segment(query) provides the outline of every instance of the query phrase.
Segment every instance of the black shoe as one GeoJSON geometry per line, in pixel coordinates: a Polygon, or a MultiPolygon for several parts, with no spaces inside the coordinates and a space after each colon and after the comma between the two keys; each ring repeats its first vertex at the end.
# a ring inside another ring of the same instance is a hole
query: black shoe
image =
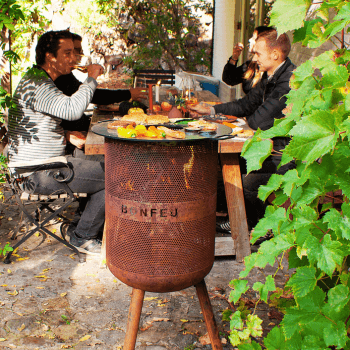
{"type": "Polygon", "coordinates": [[[101,254],[101,250],[102,242],[96,239],[86,239],[76,236],[78,235],[74,232],[69,235],[69,243],[75,247],[76,247],[79,252],[92,255],[97,255],[101,254]]]}
{"type": "Polygon", "coordinates": [[[216,223],[216,228],[217,232],[227,233],[231,233],[230,221],[229,220],[224,222],[218,223],[216,223]]]}

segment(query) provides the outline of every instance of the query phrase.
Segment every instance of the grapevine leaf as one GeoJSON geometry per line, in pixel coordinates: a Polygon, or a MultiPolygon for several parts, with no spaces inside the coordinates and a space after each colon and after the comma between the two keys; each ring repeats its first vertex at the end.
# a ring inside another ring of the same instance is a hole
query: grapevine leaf
{"type": "Polygon", "coordinates": [[[286,0],[284,1],[278,0],[274,3],[271,15],[271,25],[276,27],[279,33],[284,33],[290,30],[294,30],[303,26],[303,20],[310,5],[311,1],[299,0],[286,0]]]}
{"type": "Polygon", "coordinates": [[[318,18],[310,21],[304,21],[304,26],[294,31],[293,39],[293,43],[300,42],[301,42],[303,46],[306,46],[315,47],[319,46],[322,42],[318,36],[313,32],[314,26],[318,23],[323,24],[322,20],[318,18]]]}
{"type": "Polygon", "coordinates": [[[262,320],[256,315],[249,314],[247,317],[247,319],[246,324],[248,329],[253,337],[260,337],[262,334],[262,325],[261,327],[262,320]]]}
{"type": "Polygon", "coordinates": [[[239,345],[238,348],[240,350],[260,350],[262,349],[260,345],[254,341],[250,342],[252,343],[247,343],[239,345]]]}
{"type": "Polygon", "coordinates": [[[328,302],[331,308],[338,312],[340,311],[346,306],[350,299],[350,292],[348,287],[344,285],[338,285],[334,287],[328,292],[328,302]]]}
{"type": "Polygon", "coordinates": [[[294,245],[295,237],[293,234],[289,233],[282,233],[280,234],[274,238],[274,243],[276,244],[276,248],[277,248],[282,251],[285,251],[294,245]]]}
{"type": "Polygon", "coordinates": [[[309,60],[299,66],[297,68],[294,72],[294,80],[297,81],[303,81],[307,78],[312,76],[314,72],[314,70],[312,66],[312,62],[309,60]]]}
{"type": "Polygon", "coordinates": [[[245,280],[240,280],[236,279],[230,282],[230,287],[233,288],[234,288],[234,290],[230,292],[229,301],[232,302],[232,300],[235,304],[238,301],[242,294],[246,292],[249,288],[247,285],[248,282],[245,280]]]}
{"type": "Polygon", "coordinates": [[[260,296],[261,299],[267,303],[267,301],[268,293],[275,290],[276,288],[273,277],[270,275],[266,277],[265,285],[260,282],[256,282],[253,286],[253,290],[259,292],[260,296]]]}
{"type": "Polygon", "coordinates": [[[294,158],[286,153],[287,152],[283,152],[282,156],[281,161],[278,167],[279,168],[284,165],[289,163],[290,162],[294,160],[294,158]]]}
{"type": "Polygon", "coordinates": [[[230,329],[234,329],[241,330],[243,329],[243,322],[241,318],[241,313],[240,311],[236,311],[231,317],[230,324],[230,329]]]}
{"type": "Polygon", "coordinates": [[[264,138],[282,137],[287,136],[289,132],[293,127],[296,123],[292,120],[284,119],[276,119],[273,127],[261,133],[261,137],[264,138]]]}
{"type": "Polygon", "coordinates": [[[258,192],[258,197],[263,201],[265,201],[271,193],[275,192],[279,188],[283,181],[283,176],[281,175],[276,174],[272,174],[266,185],[263,185],[259,187],[258,192]]]}
{"type": "Polygon", "coordinates": [[[270,140],[263,140],[259,141],[251,142],[250,147],[245,149],[244,152],[242,149],[242,154],[241,154],[247,161],[247,173],[261,168],[264,161],[271,153],[273,145],[272,141],[270,140]]]}
{"type": "Polygon", "coordinates": [[[265,217],[261,219],[255,227],[254,231],[252,232],[252,236],[251,243],[254,244],[258,238],[262,237],[266,234],[268,230],[272,230],[272,231],[277,233],[279,230],[280,225],[286,220],[285,211],[283,208],[277,208],[277,209],[272,206],[268,206],[266,210],[265,217]]]}
{"type": "MultiPolygon", "coordinates": [[[[349,216],[344,216],[339,212],[336,209],[332,208],[324,215],[323,220],[324,222],[328,223],[328,227],[334,231],[335,231],[338,236],[350,240],[350,223],[349,216]]],[[[345,203],[342,204],[342,208],[343,214],[346,209],[350,210],[350,205],[345,203]]]]}
{"type": "MultiPolygon", "coordinates": [[[[289,339],[296,333],[300,331],[300,330],[304,325],[308,325],[315,326],[315,320],[317,319],[321,329],[326,326],[326,318],[322,316],[320,320],[319,318],[321,314],[321,308],[324,303],[325,294],[319,287],[315,287],[315,289],[310,292],[303,297],[298,298],[299,305],[291,307],[286,309],[286,313],[284,318],[281,323],[283,327],[286,338],[289,339]]],[[[297,270],[303,269],[307,269],[306,267],[302,267],[297,270]]]]}
{"type": "Polygon", "coordinates": [[[330,235],[328,234],[324,236],[322,243],[320,243],[318,239],[311,235],[305,242],[305,246],[308,250],[308,257],[311,263],[315,262],[320,269],[325,272],[328,276],[332,276],[333,273],[337,265],[341,265],[343,260],[344,254],[342,250],[342,244],[337,241],[332,241],[330,235]]]}
{"type": "Polygon", "coordinates": [[[277,350],[275,349],[284,350],[289,350],[286,346],[285,337],[283,333],[282,329],[276,326],[272,329],[264,339],[264,344],[267,350],[277,350]]]}
{"type": "Polygon", "coordinates": [[[308,224],[311,224],[317,219],[318,215],[315,210],[308,206],[302,206],[301,204],[301,206],[293,208],[291,212],[294,217],[294,224],[295,222],[294,229],[304,226],[308,224]]]}
{"type": "Polygon", "coordinates": [[[334,88],[343,87],[346,83],[348,81],[349,75],[347,68],[344,66],[340,66],[335,64],[333,65],[332,63],[331,67],[328,67],[322,71],[323,77],[321,81],[325,88],[329,87],[333,89],[334,88]]]}
{"type": "Polygon", "coordinates": [[[291,130],[292,140],[285,150],[289,155],[306,162],[309,164],[332,150],[335,146],[338,136],[335,132],[334,120],[334,116],[330,113],[326,111],[315,111],[313,114],[305,117],[291,130]]]}
{"type": "Polygon", "coordinates": [[[318,337],[320,336],[312,335],[306,335],[303,340],[301,350],[326,350],[326,346],[324,342],[318,337]]]}
{"type": "Polygon", "coordinates": [[[331,327],[324,328],[323,332],[324,336],[324,340],[327,346],[335,346],[341,348],[343,348],[348,340],[347,334],[347,330],[344,323],[340,323],[335,324],[333,323],[329,326],[331,327]]]}
{"type": "Polygon", "coordinates": [[[316,286],[317,281],[315,275],[317,270],[313,267],[299,267],[296,272],[289,280],[286,285],[287,286],[291,287],[295,296],[304,296],[310,292],[313,291],[316,286]]]}
{"type": "Polygon", "coordinates": [[[296,248],[294,248],[290,250],[288,256],[288,265],[290,269],[309,265],[309,264],[308,260],[306,256],[304,256],[300,259],[297,254],[296,252],[296,248]]]}
{"type": "Polygon", "coordinates": [[[240,340],[239,334],[237,330],[232,330],[230,333],[229,338],[228,336],[230,343],[234,346],[236,346],[241,343],[241,338],[240,340]]]}

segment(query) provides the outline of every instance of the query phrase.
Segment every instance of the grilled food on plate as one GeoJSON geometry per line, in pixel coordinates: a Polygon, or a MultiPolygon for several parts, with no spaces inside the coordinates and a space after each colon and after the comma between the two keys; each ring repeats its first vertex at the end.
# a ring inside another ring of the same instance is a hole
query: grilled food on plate
{"type": "Polygon", "coordinates": [[[132,122],[135,122],[137,124],[146,123],[147,114],[132,114],[130,115],[126,115],[121,118],[121,120],[132,122]]]}
{"type": "Polygon", "coordinates": [[[169,137],[180,139],[184,139],[186,137],[185,132],[180,131],[176,131],[163,126],[158,126],[157,129],[165,132],[166,136],[169,137]]]}

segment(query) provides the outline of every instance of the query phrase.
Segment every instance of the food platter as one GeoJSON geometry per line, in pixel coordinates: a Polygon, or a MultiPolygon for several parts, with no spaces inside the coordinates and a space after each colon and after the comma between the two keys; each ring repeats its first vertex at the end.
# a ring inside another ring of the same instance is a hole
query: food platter
{"type": "MultiPolygon", "coordinates": [[[[164,124],[164,126],[173,130],[185,132],[185,134],[185,138],[181,139],[173,138],[169,137],[163,138],[137,137],[132,138],[120,137],[117,130],[108,128],[108,124],[114,120],[109,120],[98,123],[92,127],[92,132],[99,135],[103,136],[107,138],[117,139],[130,141],[137,142],[174,142],[198,141],[203,140],[218,140],[222,139],[229,138],[232,131],[233,130],[229,127],[221,124],[217,124],[217,128],[215,132],[204,132],[200,133],[186,132],[185,131],[185,125],[164,124]]],[[[154,126],[158,127],[161,125],[156,125],[154,126]]]]}

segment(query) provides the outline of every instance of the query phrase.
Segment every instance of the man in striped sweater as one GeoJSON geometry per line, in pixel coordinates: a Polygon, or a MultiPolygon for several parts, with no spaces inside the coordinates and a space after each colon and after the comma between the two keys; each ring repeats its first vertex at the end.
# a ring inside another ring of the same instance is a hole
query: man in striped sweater
{"type": "MultiPolygon", "coordinates": [[[[60,124],[63,120],[74,121],[80,118],[91,101],[97,86],[96,78],[104,72],[102,66],[95,64],[88,66],[88,77],[73,96],[67,96],[55,86],[54,82],[59,76],[71,73],[76,60],[71,32],[63,31],[51,31],[41,35],[36,48],[36,57],[37,65],[30,69],[21,80],[14,94],[14,102],[17,107],[9,109],[9,156],[10,162],[21,162],[41,159],[45,160],[50,158],[64,155],[66,143],[64,131],[60,124]]],[[[104,223],[105,208],[104,195],[105,197],[104,163],[67,156],[68,161],[74,172],[74,178],[67,184],[73,192],[85,192],[91,195],[77,227],[70,227],[70,243],[77,247],[79,251],[90,254],[98,254],[101,249],[100,242],[96,238],[104,223]]],[[[65,191],[67,185],[56,181],[53,177],[54,170],[43,170],[28,174],[23,186],[30,193],[50,194],[56,191],[65,191]]],[[[67,169],[63,168],[60,171],[64,177],[67,169]]]]}

